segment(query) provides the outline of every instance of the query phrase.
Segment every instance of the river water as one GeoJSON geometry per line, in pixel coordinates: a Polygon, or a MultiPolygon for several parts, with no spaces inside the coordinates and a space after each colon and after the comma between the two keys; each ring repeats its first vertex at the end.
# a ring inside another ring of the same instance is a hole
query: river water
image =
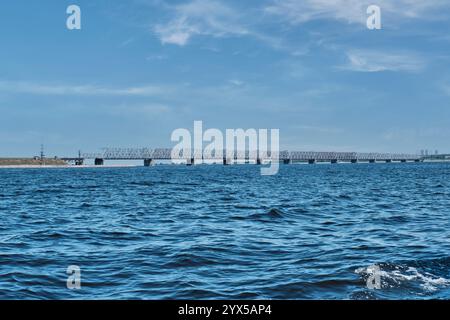
{"type": "Polygon", "coordinates": [[[349,299],[450,299],[450,164],[404,164],[283,165],[277,176],[262,176],[256,165],[216,166],[157,166],[145,168],[0,169],[0,299],[349,299]],[[81,290],[67,289],[67,267],[77,265],[81,271],[81,290]],[[368,289],[367,280],[373,279],[372,266],[378,266],[379,289],[368,289]]]}

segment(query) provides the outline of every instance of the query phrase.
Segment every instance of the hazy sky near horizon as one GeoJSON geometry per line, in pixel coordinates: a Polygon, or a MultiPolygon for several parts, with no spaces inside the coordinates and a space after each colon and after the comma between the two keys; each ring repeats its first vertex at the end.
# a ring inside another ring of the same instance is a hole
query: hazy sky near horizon
{"type": "Polygon", "coordinates": [[[193,129],[193,120],[203,120],[205,128],[279,128],[281,148],[294,150],[341,151],[417,152],[422,149],[450,152],[450,2],[445,0],[357,0],[261,0],[257,1],[217,0],[170,1],[156,0],[70,0],[17,1],[4,1],[0,6],[0,156],[29,156],[38,154],[41,143],[45,144],[47,155],[75,155],[77,151],[94,152],[103,147],[171,147],[170,134],[177,128],[193,129]],[[72,4],[80,5],[82,14],[82,30],[66,29],[66,8],[72,4]],[[367,30],[367,7],[371,4],[380,5],[382,12],[382,30],[367,30]]]}

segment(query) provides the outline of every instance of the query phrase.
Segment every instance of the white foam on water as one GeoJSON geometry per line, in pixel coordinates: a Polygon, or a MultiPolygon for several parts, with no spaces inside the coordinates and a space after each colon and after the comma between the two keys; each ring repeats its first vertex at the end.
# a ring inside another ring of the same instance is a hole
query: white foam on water
{"type": "MultiPolygon", "coordinates": [[[[450,280],[442,277],[439,277],[427,272],[420,273],[415,267],[407,267],[395,266],[393,270],[383,270],[383,266],[379,266],[380,268],[379,274],[381,279],[381,288],[394,288],[405,284],[405,282],[417,282],[425,291],[432,292],[437,290],[443,287],[450,286],[450,280]]],[[[373,265],[368,267],[362,267],[355,270],[355,273],[364,276],[368,276],[373,275],[373,265]]]]}

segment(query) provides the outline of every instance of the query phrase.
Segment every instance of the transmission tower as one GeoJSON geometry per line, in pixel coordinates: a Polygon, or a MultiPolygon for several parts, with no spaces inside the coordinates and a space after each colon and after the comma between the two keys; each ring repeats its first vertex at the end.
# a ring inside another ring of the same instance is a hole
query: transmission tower
{"type": "Polygon", "coordinates": [[[45,159],[44,146],[45,145],[41,144],[40,157],[41,165],[44,165],[45,163],[45,159]]]}

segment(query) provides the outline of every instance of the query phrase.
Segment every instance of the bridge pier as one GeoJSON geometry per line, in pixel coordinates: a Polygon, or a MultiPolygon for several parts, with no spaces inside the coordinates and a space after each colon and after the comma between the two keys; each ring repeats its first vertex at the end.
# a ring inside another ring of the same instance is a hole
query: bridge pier
{"type": "Polygon", "coordinates": [[[94,162],[95,166],[103,166],[104,164],[104,159],[99,158],[95,158],[94,162]]]}
{"type": "Polygon", "coordinates": [[[144,165],[145,167],[149,167],[153,165],[153,159],[144,159],[144,165]]]}
{"type": "Polygon", "coordinates": [[[388,163],[392,163],[392,160],[390,159],[388,159],[384,162],[388,163]]]}
{"type": "Polygon", "coordinates": [[[262,163],[261,159],[259,158],[256,159],[256,164],[259,165],[263,164],[262,163]]]}
{"type": "Polygon", "coordinates": [[[230,158],[223,158],[223,165],[228,166],[228,165],[232,165],[233,164],[233,160],[230,158]]]}
{"type": "Polygon", "coordinates": [[[358,163],[358,160],[356,159],[351,159],[351,163],[354,164],[358,163]]]}
{"type": "Polygon", "coordinates": [[[284,159],[283,162],[283,164],[287,165],[292,164],[292,160],[290,159],[284,159]]]}
{"type": "Polygon", "coordinates": [[[314,159],[310,159],[309,161],[308,159],[308,164],[316,164],[316,160],[314,159]]]}
{"type": "Polygon", "coordinates": [[[375,159],[371,159],[370,158],[369,163],[376,163],[376,160],[375,159]]]}
{"type": "Polygon", "coordinates": [[[401,163],[406,163],[408,161],[404,159],[403,160],[402,158],[401,163]]]}
{"type": "Polygon", "coordinates": [[[331,162],[331,164],[337,164],[338,162],[338,160],[336,159],[332,159],[331,162]]]}
{"type": "Polygon", "coordinates": [[[192,158],[189,160],[188,158],[187,162],[187,166],[193,166],[195,164],[195,160],[196,159],[192,158]]]}

